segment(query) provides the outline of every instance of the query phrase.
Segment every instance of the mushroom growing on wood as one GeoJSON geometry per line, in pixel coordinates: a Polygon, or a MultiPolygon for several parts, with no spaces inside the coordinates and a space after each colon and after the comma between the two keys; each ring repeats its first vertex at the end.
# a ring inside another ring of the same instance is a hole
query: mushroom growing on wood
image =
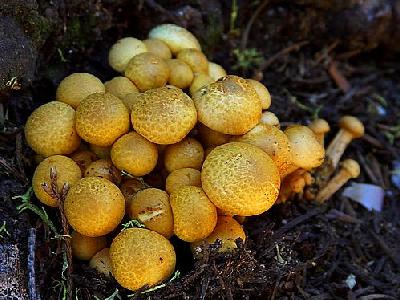
{"type": "Polygon", "coordinates": [[[315,119],[308,127],[313,131],[318,140],[323,147],[324,145],[324,138],[326,134],[326,133],[330,131],[330,127],[327,121],[323,119],[315,119]]]}
{"type": "Polygon", "coordinates": [[[350,159],[346,159],[342,164],[340,171],[332,178],[324,188],[320,190],[316,197],[317,202],[321,203],[325,201],[329,198],[343,186],[349,179],[358,177],[360,173],[360,167],[358,163],[354,160],[350,159]]]}
{"type": "Polygon", "coordinates": [[[364,135],[364,127],[362,123],[358,118],[351,116],[345,116],[340,119],[339,125],[341,129],[327,148],[326,155],[328,162],[333,169],[336,168],[346,148],[353,139],[359,138],[364,135]]]}

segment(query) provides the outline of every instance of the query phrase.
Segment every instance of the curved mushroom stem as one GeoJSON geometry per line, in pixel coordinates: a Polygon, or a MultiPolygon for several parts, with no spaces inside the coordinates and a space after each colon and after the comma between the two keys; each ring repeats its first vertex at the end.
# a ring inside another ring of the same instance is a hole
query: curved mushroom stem
{"type": "Polygon", "coordinates": [[[279,203],[284,202],[291,198],[296,194],[302,194],[306,186],[311,185],[313,181],[312,177],[310,173],[303,169],[297,169],[286,177],[282,182],[280,190],[279,198],[278,199],[279,203]]]}
{"type": "Polygon", "coordinates": [[[312,123],[307,126],[313,131],[321,145],[324,146],[324,140],[326,133],[330,131],[330,127],[327,121],[323,119],[315,119],[312,123]]]}
{"type": "Polygon", "coordinates": [[[353,139],[359,138],[364,135],[364,126],[358,118],[350,116],[345,116],[340,119],[340,129],[338,133],[333,140],[329,145],[326,151],[326,157],[330,166],[331,166],[333,170],[336,169],[342,155],[349,144],[353,139]]]}
{"type": "Polygon", "coordinates": [[[320,190],[316,197],[316,201],[322,203],[328,199],[342,187],[349,179],[358,177],[360,173],[360,167],[358,163],[354,160],[350,159],[346,159],[342,164],[340,171],[332,178],[324,188],[320,190]]]}

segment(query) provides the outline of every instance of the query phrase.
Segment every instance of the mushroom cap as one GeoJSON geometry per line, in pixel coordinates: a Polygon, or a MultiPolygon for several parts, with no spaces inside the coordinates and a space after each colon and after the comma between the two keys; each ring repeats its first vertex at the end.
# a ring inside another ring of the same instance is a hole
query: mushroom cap
{"type": "Polygon", "coordinates": [[[352,178],[357,178],[360,174],[360,166],[358,162],[352,159],[345,159],[341,164],[342,169],[349,173],[351,179],[352,178]]]}
{"type": "Polygon", "coordinates": [[[121,175],[120,171],[116,169],[112,162],[110,158],[105,158],[107,159],[100,159],[93,162],[89,165],[85,171],[84,176],[85,177],[99,177],[104,178],[112,182],[117,185],[121,182],[121,175]]]}
{"type": "Polygon", "coordinates": [[[111,146],[100,146],[92,144],[89,144],[89,146],[90,150],[94,152],[98,158],[102,158],[101,159],[110,157],[111,146]]]}
{"type": "Polygon", "coordinates": [[[91,74],[87,73],[73,73],[62,80],[57,88],[56,93],[56,100],[63,102],[70,105],[76,109],[82,100],[88,96],[95,93],[105,93],[105,87],[101,80],[91,74]]]}
{"type": "Polygon", "coordinates": [[[178,169],[187,168],[192,168],[200,170],[204,159],[204,150],[201,144],[193,138],[187,137],[176,144],[168,145],[165,150],[164,155],[164,160],[165,166],[168,172],[171,172],[178,169]]]}
{"type": "Polygon", "coordinates": [[[204,145],[208,147],[217,146],[224,144],[228,142],[230,138],[230,136],[211,129],[204,125],[200,123],[199,124],[198,129],[201,140],[204,145]]]}
{"type": "Polygon", "coordinates": [[[352,134],[353,138],[359,138],[363,136],[365,131],[363,123],[357,118],[353,116],[345,116],[340,119],[339,124],[342,129],[352,134]]]}
{"type": "Polygon", "coordinates": [[[328,133],[330,129],[330,127],[327,121],[323,119],[317,118],[319,119],[316,119],[310,124],[308,126],[316,135],[328,133]]]}
{"type": "Polygon", "coordinates": [[[208,62],[207,58],[200,50],[193,48],[187,48],[180,50],[177,54],[177,59],[178,59],[186,63],[191,68],[193,72],[198,73],[204,73],[208,75],[208,62]]]}
{"type": "Polygon", "coordinates": [[[198,113],[198,120],[208,127],[214,130],[225,134],[240,135],[245,133],[255,126],[259,121],[262,112],[262,108],[260,99],[253,87],[244,79],[233,75],[229,75],[196,91],[193,97],[198,113]]]}
{"type": "Polygon", "coordinates": [[[203,164],[201,175],[202,187],[207,195],[216,207],[230,214],[235,215],[247,216],[260,214],[269,209],[275,202],[279,194],[280,178],[278,170],[273,161],[264,151],[257,147],[249,144],[237,142],[232,142],[217,147],[207,156],[203,164]]]}
{"type": "Polygon", "coordinates": [[[259,123],[261,124],[265,124],[274,126],[278,128],[280,128],[280,124],[279,120],[275,114],[271,112],[267,111],[266,111],[264,112],[263,112],[259,123]]]}
{"type": "Polygon", "coordinates": [[[110,249],[110,256],[112,267],[112,274],[119,284],[125,288],[134,291],[146,286],[153,286],[167,279],[174,272],[176,261],[176,255],[172,244],[163,236],[151,230],[139,228],[129,228],[119,233],[112,242],[110,249]]]}
{"type": "Polygon", "coordinates": [[[174,232],[177,237],[187,242],[192,242],[206,238],[214,229],[217,222],[217,213],[216,208],[201,188],[193,186],[185,186],[171,193],[170,197],[170,201],[173,213],[174,221],[174,232]]]}
{"type": "Polygon", "coordinates": [[[130,113],[132,109],[133,106],[136,105],[136,100],[137,102],[138,97],[140,97],[141,93],[139,92],[133,92],[126,95],[122,98],[121,99],[124,104],[130,113]]]}
{"type": "Polygon", "coordinates": [[[135,38],[131,37],[127,37],[119,40],[111,47],[108,58],[109,64],[116,71],[121,73],[125,70],[128,63],[133,57],[141,53],[147,52],[148,50],[145,44],[141,41],[135,38]]]}
{"type": "Polygon", "coordinates": [[[118,138],[129,130],[129,114],[128,110],[120,99],[109,93],[101,94],[99,93],[90,95],[84,99],[78,107],[76,113],[76,129],[79,135],[87,142],[100,146],[111,146],[117,138],[118,138]]]}
{"type": "Polygon", "coordinates": [[[201,187],[201,172],[198,170],[191,168],[183,168],[181,169],[175,170],[170,173],[166,179],[166,191],[170,194],[175,191],[185,186],[192,186],[201,187]]]}
{"type": "Polygon", "coordinates": [[[169,196],[166,192],[156,188],[147,188],[136,193],[128,208],[128,213],[130,218],[138,220],[142,223],[149,229],[169,238],[173,235],[174,227],[174,218],[169,200],[169,196]]]}
{"type": "Polygon", "coordinates": [[[271,157],[278,169],[281,177],[286,173],[292,161],[292,154],[290,145],[288,137],[279,129],[277,127],[265,124],[258,124],[252,129],[248,132],[242,136],[236,137],[232,137],[234,141],[246,143],[251,144],[260,148],[271,157]]]}
{"type": "Polygon", "coordinates": [[[124,170],[135,176],[142,176],[151,172],[157,164],[158,154],[157,146],[135,132],[131,132],[124,135],[117,140],[113,145],[111,151],[111,158],[115,166],[120,170],[124,170]]]}
{"type": "Polygon", "coordinates": [[[204,242],[210,245],[214,243],[218,240],[221,241],[221,248],[218,249],[218,252],[228,252],[233,250],[237,248],[236,240],[240,238],[243,242],[247,239],[244,231],[242,227],[233,217],[229,216],[224,216],[220,215],[218,218],[217,223],[212,233],[205,239],[201,241],[192,243],[191,247],[194,253],[196,251],[196,247],[199,247],[204,242]]]}
{"type": "Polygon", "coordinates": [[[73,256],[80,260],[89,260],[99,251],[105,248],[107,244],[107,240],[104,236],[94,237],[90,237],[82,235],[74,230],[71,235],[71,242],[72,252],[73,256]]]}
{"type": "Polygon", "coordinates": [[[80,150],[75,152],[71,155],[71,159],[79,166],[81,170],[82,176],[84,176],[85,171],[89,165],[93,162],[97,160],[97,157],[95,153],[91,151],[87,150],[80,150]]]}
{"type": "Polygon", "coordinates": [[[227,76],[227,74],[224,68],[218,64],[209,61],[208,64],[208,75],[215,81],[217,81],[219,78],[227,76]]]}
{"type": "Polygon", "coordinates": [[[81,178],[81,171],[79,167],[72,159],[65,156],[59,155],[55,155],[47,158],[42,161],[37,167],[33,175],[32,182],[32,187],[35,194],[38,199],[43,203],[49,206],[54,207],[58,206],[56,199],[54,199],[43,189],[42,184],[45,183],[51,188],[51,181],[50,174],[51,168],[55,168],[57,175],[57,187],[60,192],[66,183],[70,187],[78,183],[81,178]]]}
{"type": "Polygon", "coordinates": [[[143,40],[143,42],[146,46],[149,52],[153,53],[161,58],[165,59],[169,59],[173,56],[172,55],[171,51],[167,44],[160,40],[156,39],[145,39],[147,40],[143,40]]]}
{"type": "Polygon", "coordinates": [[[76,114],[74,109],[70,106],[64,103],[57,101],[52,101],[41,106],[34,110],[28,119],[24,130],[27,143],[37,154],[40,154],[46,157],[57,154],[69,154],[75,151],[79,146],[81,140],[76,131],[75,126],[75,118],[76,114]]]}
{"type": "Polygon", "coordinates": [[[161,144],[173,144],[182,140],[190,131],[195,125],[197,121],[197,111],[191,98],[177,88],[169,86],[150,90],[140,95],[132,108],[131,115],[131,119],[134,129],[142,136],[154,143],[161,144]]]}
{"type": "Polygon", "coordinates": [[[125,213],[125,200],[118,187],[106,179],[97,177],[87,177],[82,179],[70,189],[65,200],[64,205],[65,214],[68,221],[72,228],[83,235],[93,237],[105,235],[115,229],[121,221],[125,213]]]}
{"type": "Polygon", "coordinates": [[[181,27],[174,24],[162,24],[153,28],[149,33],[149,38],[153,39],[157,39],[162,41],[167,44],[173,54],[178,53],[181,49],[190,48],[195,48],[201,51],[201,47],[196,37],[186,29],[181,27]]]}
{"type": "Polygon", "coordinates": [[[263,111],[264,110],[268,109],[271,105],[271,96],[268,90],[261,82],[251,79],[247,79],[247,80],[253,87],[260,98],[262,106],[263,111]]]}
{"type": "Polygon", "coordinates": [[[112,272],[112,268],[111,261],[109,253],[109,248],[105,248],[99,251],[90,259],[89,264],[90,267],[96,270],[100,273],[106,275],[104,276],[109,277],[112,272]]]}
{"type": "Polygon", "coordinates": [[[131,59],[125,69],[125,76],[131,80],[141,92],[152,89],[164,86],[167,82],[170,74],[170,71],[168,66],[164,59],[161,58],[150,52],[146,52],[137,55],[131,59]]]}
{"type": "Polygon", "coordinates": [[[105,91],[121,99],[121,100],[127,95],[131,93],[138,92],[138,90],[136,86],[128,78],[120,76],[116,77],[115,77],[109,81],[105,82],[105,91]]]}
{"type": "Polygon", "coordinates": [[[215,80],[208,75],[203,73],[195,73],[194,76],[194,78],[190,86],[190,94],[192,97],[195,93],[197,91],[201,88],[205,86],[214,82],[215,80]]]}
{"type": "Polygon", "coordinates": [[[170,76],[168,81],[169,83],[170,84],[182,89],[186,88],[190,86],[194,78],[194,75],[192,69],[185,62],[178,59],[169,59],[165,61],[168,65],[170,70],[170,76]]]}
{"type": "Polygon", "coordinates": [[[323,163],[324,159],[325,153],[324,147],[320,144],[312,130],[305,126],[295,125],[287,128],[284,132],[287,136],[289,140],[292,151],[292,163],[296,166],[303,169],[308,170],[315,168],[319,166],[323,163]]]}

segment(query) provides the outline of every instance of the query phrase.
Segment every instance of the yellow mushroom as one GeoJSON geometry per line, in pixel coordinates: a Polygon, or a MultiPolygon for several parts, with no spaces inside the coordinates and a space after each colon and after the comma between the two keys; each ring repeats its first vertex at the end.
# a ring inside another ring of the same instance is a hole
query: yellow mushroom
{"type": "Polygon", "coordinates": [[[315,119],[312,123],[307,126],[313,131],[321,145],[324,146],[324,139],[326,134],[330,131],[330,127],[327,121],[323,119],[315,119]]]}
{"type": "Polygon", "coordinates": [[[268,90],[261,82],[251,79],[247,79],[248,82],[252,85],[256,92],[259,96],[262,104],[262,109],[264,110],[268,109],[271,105],[271,96],[268,90]]]}
{"type": "Polygon", "coordinates": [[[156,39],[145,39],[147,40],[143,40],[143,42],[146,46],[149,52],[151,52],[163,59],[169,59],[173,56],[172,55],[171,51],[167,44],[160,40],[156,39]]]}
{"type": "Polygon", "coordinates": [[[208,66],[208,75],[215,81],[216,81],[222,77],[228,76],[224,68],[218,64],[209,61],[208,66]]]}
{"type": "Polygon", "coordinates": [[[265,111],[264,113],[263,111],[261,118],[259,122],[261,124],[265,124],[277,127],[278,128],[280,128],[280,124],[279,120],[275,114],[271,112],[267,111],[265,111]]]}
{"type": "Polygon", "coordinates": [[[148,50],[145,44],[141,41],[135,38],[131,37],[127,37],[119,40],[110,48],[108,60],[111,67],[118,72],[123,73],[129,61],[135,56],[141,53],[147,52],[148,50]]]}

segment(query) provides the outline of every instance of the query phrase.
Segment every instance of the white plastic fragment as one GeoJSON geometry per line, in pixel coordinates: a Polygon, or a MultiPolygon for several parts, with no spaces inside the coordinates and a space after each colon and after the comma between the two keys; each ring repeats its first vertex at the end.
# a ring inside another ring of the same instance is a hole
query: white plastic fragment
{"type": "Polygon", "coordinates": [[[356,276],[354,274],[350,274],[350,276],[349,274],[345,281],[346,284],[349,289],[353,289],[355,286],[357,282],[356,281],[356,276]]]}
{"type": "Polygon", "coordinates": [[[380,187],[376,185],[371,184],[359,183],[352,183],[350,186],[345,188],[342,195],[351,199],[359,203],[370,211],[373,210],[379,212],[382,210],[384,197],[384,190],[380,187]]]}

